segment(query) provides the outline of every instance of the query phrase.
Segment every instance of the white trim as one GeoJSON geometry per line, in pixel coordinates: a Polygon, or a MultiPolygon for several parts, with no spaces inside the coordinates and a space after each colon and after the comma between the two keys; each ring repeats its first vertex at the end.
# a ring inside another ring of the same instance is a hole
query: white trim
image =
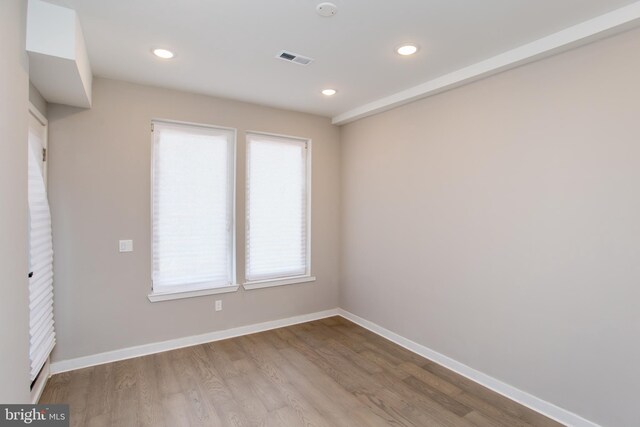
{"type": "Polygon", "coordinates": [[[453,359],[386,329],[374,323],[342,309],[338,309],[338,314],[362,327],[395,343],[417,354],[459,374],[516,402],[563,424],[575,427],[600,427],[599,425],[583,418],[578,415],[539,398],[463,364],[453,359]]]}
{"type": "Polygon", "coordinates": [[[46,159],[43,163],[43,175],[46,189],[48,194],[48,156],[49,158],[48,149],[48,120],[32,102],[29,102],[29,106],[28,110],[31,115],[44,127],[44,137],[42,143],[43,148],[47,151],[46,159]]]}
{"type": "Polygon", "coordinates": [[[48,125],[48,121],[47,119],[32,102],[29,102],[29,111],[43,126],[47,126],[48,125]]]}
{"type": "Polygon", "coordinates": [[[431,80],[408,89],[363,105],[333,117],[332,124],[341,125],[391,109],[407,103],[467,84],[485,77],[571,49],[607,36],[627,30],[637,25],[640,20],[640,0],[629,5],[568,28],[472,65],[431,80]]]}
{"type": "Polygon", "coordinates": [[[245,290],[261,289],[264,288],[303,283],[314,282],[316,281],[316,277],[312,276],[300,276],[296,277],[279,279],[262,280],[258,281],[246,282],[242,285],[245,290]]]}
{"type": "Polygon", "coordinates": [[[59,361],[51,363],[51,374],[55,374],[93,366],[177,349],[231,338],[265,331],[334,316],[338,315],[338,308],[324,311],[277,320],[212,332],[200,335],[185,337],[161,342],[153,343],[106,352],[72,359],[59,361]]]}
{"type": "Polygon", "coordinates": [[[312,151],[313,142],[310,137],[307,141],[306,169],[307,189],[307,232],[307,268],[306,275],[311,276],[312,270],[312,241],[313,237],[312,228],[312,216],[313,212],[312,205],[313,184],[312,173],[312,159],[313,149],[312,151]]]}
{"type": "Polygon", "coordinates": [[[249,134],[254,134],[258,135],[275,137],[279,138],[288,139],[293,139],[298,140],[302,142],[311,142],[310,138],[281,134],[271,132],[259,131],[248,130],[244,133],[246,138],[249,134]]]}
{"type": "Polygon", "coordinates": [[[159,292],[147,294],[150,302],[157,302],[180,299],[219,294],[236,292],[239,288],[239,285],[234,285],[230,286],[227,286],[215,288],[178,292],[167,292],[163,293],[159,292]]]}
{"type": "Polygon", "coordinates": [[[307,146],[306,161],[306,165],[307,207],[306,206],[307,214],[307,243],[307,268],[306,275],[311,277],[312,267],[312,240],[313,236],[312,229],[312,195],[313,191],[312,184],[313,186],[312,171],[312,139],[308,137],[306,148],[307,146]]]}
{"type": "Polygon", "coordinates": [[[232,159],[229,160],[230,164],[229,165],[231,176],[231,211],[229,221],[231,228],[231,264],[231,279],[234,284],[238,282],[237,269],[237,207],[236,209],[237,201],[237,173],[238,135],[237,129],[233,128],[233,150],[232,159]]]}
{"type": "Polygon", "coordinates": [[[214,129],[226,131],[231,131],[235,132],[237,137],[237,129],[232,127],[227,127],[213,124],[194,122],[175,120],[171,119],[157,118],[152,118],[150,122],[159,122],[171,125],[183,125],[196,127],[200,127],[208,129],[214,129]]]}
{"type": "Polygon", "coordinates": [[[31,391],[31,404],[37,404],[42,394],[51,375],[50,368],[50,359],[47,359],[39,375],[36,382],[35,387],[31,391]]]}

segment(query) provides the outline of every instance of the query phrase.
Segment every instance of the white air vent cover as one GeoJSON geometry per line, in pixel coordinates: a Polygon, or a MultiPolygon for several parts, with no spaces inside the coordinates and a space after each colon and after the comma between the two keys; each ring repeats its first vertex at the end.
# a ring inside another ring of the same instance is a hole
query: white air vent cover
{"type": "Polygon", "coordinates": [[[288,62],[293,62],[302,65],[309,65],[313,60],[313,59],[299,55],[298,54],[283,50],[278,53],[276,57],[280,59],[284,60],[288,62]]]}

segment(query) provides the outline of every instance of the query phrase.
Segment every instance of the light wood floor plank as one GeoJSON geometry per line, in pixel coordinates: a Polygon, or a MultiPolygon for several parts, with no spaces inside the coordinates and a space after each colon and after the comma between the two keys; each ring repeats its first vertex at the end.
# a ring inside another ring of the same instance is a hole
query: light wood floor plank
{"type": "Polygon", "coordinates": [[[535,412],[340,317],[333,317],[279,329],[98,366],[52,376],[44,390],[40,403],[69,403],[72,426],[113,427],[131,426],[298,427],[418,426],[423,427],[555,427],[559,424],[535,412]]]}

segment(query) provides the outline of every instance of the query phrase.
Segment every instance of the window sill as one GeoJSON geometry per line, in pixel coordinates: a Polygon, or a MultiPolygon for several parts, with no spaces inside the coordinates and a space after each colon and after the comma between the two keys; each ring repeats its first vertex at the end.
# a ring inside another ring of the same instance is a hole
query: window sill
{"type": "Polygon", "coordinates": [[[317,278],[313,276],[300,276],[298,277],[289,278],[281,279],[274,279],[257,281],[247,282],[242,285],[245,290],[249,290],[288,285],[301,283],[314,282],[317,278]]]}
{"type": "Polygon", "coordinates": [[[152,302],[160,302],[170,300],[181,299],[195,297],[218,294],[235,292],[239,289],[239,285],[234,285],[230,286],[226,286],[217,288],[213,288],[180,292],[153,293],[153,292],[148,295],[148,299],[152,302]]]}

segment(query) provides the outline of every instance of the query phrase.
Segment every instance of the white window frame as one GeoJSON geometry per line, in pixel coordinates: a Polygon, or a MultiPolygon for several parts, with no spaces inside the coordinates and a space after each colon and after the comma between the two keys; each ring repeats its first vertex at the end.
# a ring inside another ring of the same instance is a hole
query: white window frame
{"type": "Polygon", "coordinates": [[[153,287],[153,280],[151,286],[151,291],[148,295],[148,299],[152,302],[156,302],[202,296],[217,294],[236,292],[239,288],[237,281],[237,265],[236,254],[237,250],[236,233],[236,179],[237,170],[236,166],[237,152],[237,129],[214,125],[163,119],[151,119],[151,180],[150,211],[151,215],[150,228],[151,260],[150,271],[153,272],[153,253],[154,249],[153,238],[153,214],[154,200],[153,195],[154,191],[155,147],[155,135],[153,131],[154,123],[162,123],[172,125],[180,125],[200,127],[225,131],[231,131],[233,135],[231,143],[232,146],[231,155],[228,160],[230,183],[229,203],[231,204],[231,214],[232,225],[230,230],[231,246],[231,277],[232,285],[213,288],[206,288],[190,289],[186,286],[183,288],[177,287],[173,289],[162,291],[155,291],[153,287]]]}
{"type": "Polygon", "coordinates": [[[248,182],[248,156],[250,139],[250,135],[259,135],[297,140],[305,143],[307,148],[306,157],[306,178],[307,198],[306,202],[307,206],[306,213],[307,240],[306,255],[307,261],[305,274],[303,275],[251,281],[246,280],[246,274],[247,268],[246,261],[248,258],[248,230],[249,224],[248,220],[249,192],[245,190],[245,266],[243,274],[245,278],[243,285],[244,290],[249,290],[303,283],[315,282],[316,278],[311,275],[312,267],[312,228],[311,230],[312,218],[312,139],[287,135],[257,131],[246,131],[245,138],[245,153],[247,153],[245,161],[245,187],[248,182]]]}

